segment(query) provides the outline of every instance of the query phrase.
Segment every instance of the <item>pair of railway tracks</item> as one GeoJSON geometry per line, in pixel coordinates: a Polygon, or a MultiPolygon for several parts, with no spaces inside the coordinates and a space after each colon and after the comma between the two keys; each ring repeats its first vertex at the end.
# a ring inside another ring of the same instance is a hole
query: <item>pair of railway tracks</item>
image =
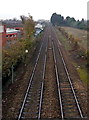
{"type": "Polygon", "coordinates": [[[54,43],[53,47],[54,57],[56,72],[57,79],[58,89],[59,97],[61,112],[61,117],[62,119],[67,118],[83,118],[83,114],[79,103],[78,99],[76,95],[76,93],[71,80],[66,64],[64,59],[60,48],[60,44],[55,34],[56,34],[54,30],[54,34],[53,38],[55,36],[54,40],[55,38],[56,40],[53,41],[54,43]],[[60,63],[61,65],[61,69],[64,69],[64,73],[66,73],[60,77],[60,63]],[[58,53],[60,57],[58,59],[58,53]],[[61,78],[64,77],[63,79],[61,78]],[[58,44],[58,46],[56,45],[58,44]],[[57,46],[57,49],[56,47],[57,46]],[[62,62],[59,62],[60,61],[62,62]]]}
{"type": "MultiPolygon", "coordinates": [[[[59,99],[59,103],[60,113],[59,113],[62,119],[67,118],[83,118],[83,116],[82,111],[77,98],[76,95],[75,90],[74,90],[72,82],[64,60],[63,57],[63,56],[57,42],[57,38],[53,37],[56,35],[52,32],[50,38],[48,34],[46,34],[45,38],[44,36],[44,40],[40,48],[39,53],[36,60],[36,63],[33,70],[30,80],[22,105],[19,113],[18,120],[24,119],[35,118],[40,119],[41,117],[42,106],[42,102],[44,98],[43,97],[44,86],[45,72],[47,58],[48,40],[49,39],[51,39],[52,45],[52,50],[54,58],[55,70],[56,79],[57,83],[58,93],[59,99]],[[62,64],[61,70],[62,68],[65,75],[63,80],[60,76],[60,64],[62,64]],[[61,61],[60,63],[58,62],[61,61]]],[[[52,29],[51,27],[50,29],[52,29]]]]}
{"type": "Polygon", "coordinates": [[[17,119],[19,120],[24,119],[35,118],[40,119],[41,114],[42,100],[44,81],[45,71],[46,61],[47,45],[45,44],[48,44],[43,41],[39,50],[38,56],[37,57],[36,62],[31,75],[29,82],[24,98],[19,114],[18,118],[17,119]]]}

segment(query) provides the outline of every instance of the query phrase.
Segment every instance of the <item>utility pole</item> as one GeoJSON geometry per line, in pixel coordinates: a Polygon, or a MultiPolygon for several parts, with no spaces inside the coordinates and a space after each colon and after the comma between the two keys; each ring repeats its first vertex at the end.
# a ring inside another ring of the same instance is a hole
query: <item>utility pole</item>
{"type": "Polygon", "coordinates": [[[13,83],[14,78],[14,74],[13,71],[14,73],[13,68],[14,68],[13,65],[13,63],[11,68],[12,70],[12,85],[13,83]]]}

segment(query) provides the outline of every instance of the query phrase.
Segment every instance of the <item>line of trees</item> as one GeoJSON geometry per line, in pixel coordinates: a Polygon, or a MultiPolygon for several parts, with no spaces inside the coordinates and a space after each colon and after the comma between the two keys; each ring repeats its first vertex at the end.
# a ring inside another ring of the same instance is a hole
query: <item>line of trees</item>
{"type": "Polygon", "coordinates": [[[22,27],[23,23],[22,25],[22,21],[15,18],[11,19],[1,20],[0,21],[1,22],[6,25],[7,28],[20,27],[22,27]]]}
{"type": "MultiPolygon", "coordinates": [[[[87,21],[83,19],[81,21],[77,20],[77,22],[74,17],[71,17],[67,16],[64,20],[64,17],[63,16],[59,14],[53,13],[50,20],[53,25],[62,26],[66,26],[73,27],[81,29],[87,29],[87,22],[89,22],[89,21],[87,21]]],[[[89,28],[89,27],[88,26],[88,28],[89,28]]]]}

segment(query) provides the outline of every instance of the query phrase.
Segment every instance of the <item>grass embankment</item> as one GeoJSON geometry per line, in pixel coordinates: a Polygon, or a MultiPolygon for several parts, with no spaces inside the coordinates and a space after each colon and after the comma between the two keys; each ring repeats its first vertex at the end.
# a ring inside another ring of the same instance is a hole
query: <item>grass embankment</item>
{"type": "Polygon", "coordinates": [[[78,72],[81,80],[83,80],[86,84],[88,81],[88,79],[87,74],[88,74],[86,69],[81,68],[77,69],[78,72]]]}
{"type": "Polygon", "coordinates": [[[64,31],[68,33],[69,37],[71,36],[76,40],[78,44],[83,50],[87,50],[87,36],[89,33],[87,35],[87,31],[86,30],[82,30],[74,28],[68,27],[62,27],[62,29],[66,30],[64,31]]]}
{"type": "Polygon", "coordinates": [[[86,84],[88,82],[88,78],[89,72],[88,74],[86,66],[87,62],[86,58],[84,61],[86,61],[82,63],[81,60],[82,59],[84,58],[81,58],[86,56],[87,44],[87,31],[83,30],[81,30],[69,27],[62,27],[62,32],[59,32],[57,31],[60,37],[60,40],[65,49],[69,52],[69,55],[70,53],[72,57],[74,53],[75,55],[75,51],[78,51],[76,52],[76,56],[80,56],[78,57],[76,57],[73,64],[75,67],[79,75],[81,80],[86,84]],[[76,41],[77,39],[77,43],[78,45],[76,49],[75,50],[76,45],[76,41]],[[71,37],[72,39],[69,38],[71,37]],[[79,62],[80,59],[80,64],[79,62]],[[71,51],[73,52],[70,52],[71,51]]]}
{"type": "Polygon", "coordinates": [[[62,33],[58,31],[57,32],[60,37],[60,41],[65,48],[67,50],[71,50],[71,47],[69,43],[68,39],[66,39],[66,37],[62,35],[62,33]]]}
{"type": "Polygon", "coordinates": [[[86,84],[87,84],[88,80],[88,75],[89,75],[87,71],[87,68],[83,65],[78,64],[77,61],[75,64],[73,61],[73,64],[75,67],[79,75],[81,80],[86,84]]]}

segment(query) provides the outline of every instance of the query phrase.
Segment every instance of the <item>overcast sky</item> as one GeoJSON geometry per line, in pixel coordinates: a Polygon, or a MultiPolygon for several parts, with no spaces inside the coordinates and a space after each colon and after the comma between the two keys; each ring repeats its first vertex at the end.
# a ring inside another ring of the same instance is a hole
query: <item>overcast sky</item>
{"type": "Polygon", "coordinates": [[[67,16],[74,17],[76,20],[79,19],[81,20],[82,18],[87,19],[87,4],[88,0],[1,0],[0,3],[0,19],[8,19],[17,17],[15,18],[19,19],[20,17],[18,16],[22,15],[26,15],[27,16],[29,12],[32,15],[34,20],[43,19],[49,20],[52,14],[52,13],[57,12],[55,13],[60,14],[64,16],[65,17],[67,16]]]}

